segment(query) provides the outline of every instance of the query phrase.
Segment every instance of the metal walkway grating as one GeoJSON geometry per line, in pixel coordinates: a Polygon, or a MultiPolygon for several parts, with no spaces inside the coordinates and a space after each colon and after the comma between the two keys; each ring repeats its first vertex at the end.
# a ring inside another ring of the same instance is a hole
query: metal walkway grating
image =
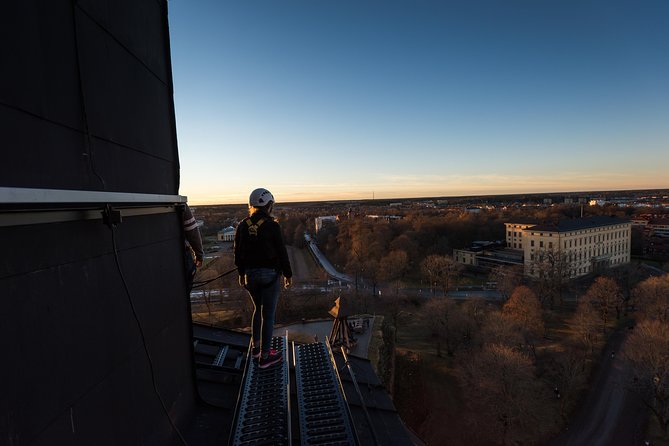
{"type": "Polygon", "coordinates": [[[341,384],[331,357],[331,352],[324,342],[295,346],[295,362],[298,406],[301,442],[301,446],[357,446],[355,431],[351,427],[347,404],[344,400],[341,384]]]}
{"type": "Polygon", "coordinates": [[[260,369],[255,361],[249,359],[240,403],[238,409],[237,420],[232,445],[237,446],[290,446],[291,440],[289,402],[289,374],[287,359],[287,337],[274,337],[272,341],[272,348],[282,353],[284,358],[280,363],[265,369],[260,369]]]}

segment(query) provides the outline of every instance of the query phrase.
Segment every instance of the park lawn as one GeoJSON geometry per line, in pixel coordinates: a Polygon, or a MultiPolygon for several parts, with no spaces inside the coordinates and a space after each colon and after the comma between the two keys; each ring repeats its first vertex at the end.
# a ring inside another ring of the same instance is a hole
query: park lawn
{"type": "Polygon", "coordinates": [[[451,358],[445,355],[441,357],[437,356],[435,347],[421,315],[411,314],[400,327],[398,333],[394,401],[400,416],[417,435],[428,444],[467,444],[466,433],[461,428],[465,423],[463,417],[466,411],[461,388],[451,358]]]}

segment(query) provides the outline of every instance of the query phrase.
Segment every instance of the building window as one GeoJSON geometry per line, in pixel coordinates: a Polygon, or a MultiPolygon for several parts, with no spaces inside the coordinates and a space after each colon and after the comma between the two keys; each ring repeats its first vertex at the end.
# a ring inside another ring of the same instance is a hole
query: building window
{"type": "Polygon", "coordinates": [[[530,242],[531,247],[534,247],[535,246],[535,242],[536,241],[532,240],[530,242]]]}
{"type": "Polygon", "coordinates": [[[543,249],[544,243],[543,241],[542,241],[540,241],[540,247],[542,247],[543,249]]]}
{"type": "Polygon", "coordinates": [[[553,243],[551,242],[548,243],[548,248],[551,249],[553,248],[553,243]]]}

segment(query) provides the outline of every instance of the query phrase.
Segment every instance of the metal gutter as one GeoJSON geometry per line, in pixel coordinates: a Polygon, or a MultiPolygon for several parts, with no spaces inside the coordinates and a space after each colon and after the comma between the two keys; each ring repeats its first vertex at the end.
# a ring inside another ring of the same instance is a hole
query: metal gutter
{"type": "Polygon", "coordinates": [[[166,203],[179,204],[187,202],[187,196],[174,195],[134,193],[78,190],[48,189],[8,187],[0,187],[0,204],[55,204],[78,203],[105,203],[114,204],[118,203],[131,204],[155,203],[168,204],[166,203]]]}

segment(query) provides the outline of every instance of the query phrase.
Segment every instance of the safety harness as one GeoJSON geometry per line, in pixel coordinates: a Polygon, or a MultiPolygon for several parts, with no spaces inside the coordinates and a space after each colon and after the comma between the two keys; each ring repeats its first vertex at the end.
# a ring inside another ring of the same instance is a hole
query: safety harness
{"type": "Polygon", "coordinates": [[[250,217],[245,220],[248,227],[248,231],[249,235],[253,236],[257,236],[259,227],[263,224],[265,220],[261,218],[255,223],[254,224],[250,217]]]}
{"type": "MultiPolygon", "coordinates": [[[[257,237],[259,227],[265,222],[265,218],[260,218],[255,224],[249,216],[245,220],[246,224],[247,224],[249,236],[253,237],[257,237]]],[[[259,287],[260,289],[268,288],[274,285],[275,281],[279,276],[279,271],[275,271],[277,275],[275,279],[268,283],[259,287]]]]}

